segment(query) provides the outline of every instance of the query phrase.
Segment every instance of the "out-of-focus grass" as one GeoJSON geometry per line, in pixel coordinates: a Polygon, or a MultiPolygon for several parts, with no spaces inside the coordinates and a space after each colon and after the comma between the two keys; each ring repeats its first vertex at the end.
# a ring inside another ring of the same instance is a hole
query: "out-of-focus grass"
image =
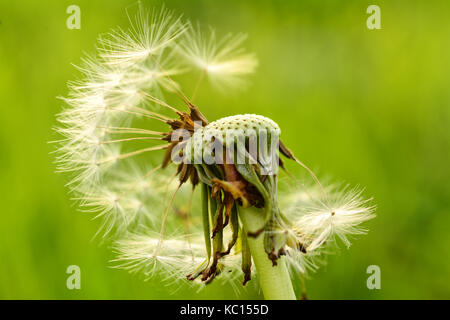
{"type": "MultiPolygon", "coordinates": [[[[330,174],[333,178],[366,187],[365,194],[373,196],[378,207],[378,218],[368,223],[370,234],[355,240],[351,250],[343,250],[328,259],[328,264],[310,277],[307,286],[310,298],[450,298],[449,207],[450,94],[448,89],[450,65],[450,4],[446,1],[377,1],[381,8],[382,30],[369,31],[365,25],[367,2],[363,1],[237,1],[167,1],[166,5],[195,20],[215,26],[220,35],[230,31],[249,33],[247,47],[258,54],[260,65],[249,89],[244,93],[220,94],[204,86],[197,102],[209,119],[240,113],[259,113],[272,118],[281,126],[283,139],[303,161],[323,174],[330,174]],[[366,287],[366,267],[372,264],[381,266],[382,290],[369,291],[366,287]]],[[[112,257],[109,250],[90,241],[98,225],[90,216],[77,213],[64,188],[65,178],[54,173],[52,146],[46,142],[56,138],[51,129],[62,106],[55,96],[66,94],[65,82],[78,74],[69,63],[78,63],[83,52],[93,52],[97,35],[118,25],[127,26],[125,8],[135,1],[76,1],[82,12],[82,30],[69,30],[65,27],[66,9],[74,1],[42,2],[18,0],[0,3],[0,196],[0,298],[102,298],[160,298],[234,298],[232,289],[214,285],[199,293],[184,287],[171,295],[175,288],[160,281],[145,282],[123,271],[107,268],[112,257]],[[80,265],[82,272],[82,291],[67,291],[65,268],[71,264],[80,265]]],[[[255,287],[250,287],[240,298],[261,298],[255,287]]],[[[292,171],[300,171],[294,164],[287,164],[292,171]]],[[[150,7],[156,2],[143,2],[150,7]]]]}

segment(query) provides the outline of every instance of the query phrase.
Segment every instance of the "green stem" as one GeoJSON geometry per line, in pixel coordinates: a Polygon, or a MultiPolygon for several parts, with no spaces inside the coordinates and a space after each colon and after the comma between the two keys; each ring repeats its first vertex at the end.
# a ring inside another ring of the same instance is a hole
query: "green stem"
{"type": "MultiPolygon", "coordinates": [[[[270,300],[296,300],[296,299],[291,280],[284,257],[279,258],[275,267],[272,263],[264,249],[264,232],[256,238],[247,237],[253,261],[255,265],[260,283],[265,299],[270,300]]],[[[264,214],[263,210],[254,208],[240,208],[239,214],[244,227],[244,232],[259,230],[264,224],[264,214]]]]}

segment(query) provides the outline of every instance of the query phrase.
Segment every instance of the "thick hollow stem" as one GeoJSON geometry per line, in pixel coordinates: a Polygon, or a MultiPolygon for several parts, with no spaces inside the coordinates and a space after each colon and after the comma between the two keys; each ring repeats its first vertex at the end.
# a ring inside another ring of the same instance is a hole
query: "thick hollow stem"
{"type": "MultiPolygon", "coordinates": [[[[270,300],[296,300],[296,298],[284,257],[279,258],[275,267],[272,263],[264,249],[264,232],[257,237],[258,238],[247,237],[253,261],[255,265],[260,283],[265,299],[270,300]]],[[[249,208],[243,209],[241,206],[239,214],[244,227],[244,232],[259,230],[264,224],[264,213],[262,210],[254,208],[249,208]]]]}

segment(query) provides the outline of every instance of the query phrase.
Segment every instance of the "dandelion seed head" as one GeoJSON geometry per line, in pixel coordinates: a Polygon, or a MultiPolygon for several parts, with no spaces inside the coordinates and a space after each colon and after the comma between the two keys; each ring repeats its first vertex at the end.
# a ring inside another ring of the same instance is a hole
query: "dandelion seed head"
{"type": "MultiPolygon", "coordinates": [[[[256,207],[270,204],[272,217],[263,233],[267,240],[266,252],[273,263],[283,252],[291,272],[302,273],[317,269],[330,244],[339,239],[348,247],[350,236],[365,233],[360,224],[374,217],[373,208],[362,197],[360,191],[346,188],[291,188],[279,197],[287,200],[278,209],[277,176],[267,177],[250,165],[245,173],[234,171],[230,175],[240,180],[228,180],[226,169],[224,176],[211,170],[201,178],[198,167],[179,164],[176,169],[168,156],[178,142],[171,141],[172,135],[179,128],[185,129],[190,137],[184,150],[188,159],[204,161],[202,150],[212,148],[212,141],[234,146],[238,138],[259,137],[264,132],[279,139],[282,131],[273,120],[260,115],[246,114],[226,117],[210,123],[184,93],[174,78],[183,73],[200,70],[200,80],[205,76],[218,88],[224,90],[244,86],[246,76],[254,72],[258,63],[254,55],[246,52],[242,46],[246,36],[239,34],[218,39],[214,31],[205,36],[188,22],[166,9],[150,13],[139,7],[138,13],[132,18],[128,29],[118,28],[99,38],[96,55],[84,57],[78,69],[82,78],[68,83],[69,93],[62,99],[67,107],[58,115],[59,127],[55,129],[61,135],[56,161],[58,171],[67,172],[71,179],[67,184],[74,199],[78,201],[81,211],[92,213],[101,220],[98,234],[104,239],[113,239],[117,257],[114,264],[133,273],[143,273],[146,279],[158,275],[170,282],[186,281],[186,275],[193,275],[190,283],[197,285],[216,278],[235,287],[242,279],[243,271],[247,281],[253,271],[249,249],[244,257],[245,239],[237,208],[247,202],[256,207]],[[213,224],[201,237],[203,219],[197,214],[214,203],[222,213],[209,218],[213,224]],[[199,194],[194,192],[198,184],[206,188],[207,206],[199,206],[199,194]],[[165,95],[177,96],[189,111],[169,105],[165,95]],[[159,165],[152,165],[154,157],[161,151],[159,165]],[[211,248],[204,243],[213,238],[211,248]],[[192,188],[185,188],[187,180],[192,188]],[[195,125],[200,119],[201,127],[195,125]],[[224,214],[226,222],[220,221],[224,214]]],[[[288,158],[299,162],[288,148],[278,150],[288,158]]],[[[265,158],[254,164],[260,169],[265,158]]]]}

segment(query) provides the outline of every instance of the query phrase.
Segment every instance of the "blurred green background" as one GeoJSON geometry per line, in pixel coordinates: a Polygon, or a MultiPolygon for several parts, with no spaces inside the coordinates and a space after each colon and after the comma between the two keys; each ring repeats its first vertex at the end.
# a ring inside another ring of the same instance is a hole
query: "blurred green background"
{"type": "MultiPolygon", "coordinates": [[[[165,5],[195,21],[216,27],[219,33],[248,32],[247,48],[258,55],[260,65],[247,92],[225,95],[205,88],[196,101],[209,119],[240,113],[259,113],[274,119],[283,130],[283,139],[303,161],[323,175],[328,174],[337,180],[364,186],[366,195],[373,196],[378,207],[376,219],[369,222],[370,234],[356,240],[350,250],[342,250],[328,259],[328,264],[310,277],[306,284],[311,299],[409,299],[450,298],[450,172],[449,168],[450,132],[450,1],[260,1],[238,0],[219,1],[167,0],[165,5]],[[366,9],[371,3],[381,6],[382,30],[368,30],[366,9]],[[381,267],[381,290],[368,290],[366,268],[373,264],[381,267]]],[[[127,299],[236,298],[231,288],[214,285],[198,293],[182,288],[177,291],[160,281],[146,282],[123,271],[109,268],[110,250],[91,241],[99,222],[91,220],[92,216],[78,213],[66,192],[65,177],[54,173],[52,146],[46,142],[57,138],[51,128],[56,125],[55,116],[62,108],[57,96],[67,94],[65,82],[79,75],[70,63],[79,63],[83,52],[93,53],[97,35],[119,25],[127,27],[126,9],[136,1],[0,1],[0,200],[0,299],[127,299]],[[82,274],[82,290],[66,289],[66,267],[72,264],[80,265],[82,274]],[[81,30],[66,29],[66,7],[75,3],[81,7],[81,30]]],[[[261,294],[251,286],[239,298],[262,298],[261,294]]],[[[162,2],[143,1],[148,8],[162,2]]],[[[297,168],[292,163],[289,167],[294,172],[297,168]]]]}

